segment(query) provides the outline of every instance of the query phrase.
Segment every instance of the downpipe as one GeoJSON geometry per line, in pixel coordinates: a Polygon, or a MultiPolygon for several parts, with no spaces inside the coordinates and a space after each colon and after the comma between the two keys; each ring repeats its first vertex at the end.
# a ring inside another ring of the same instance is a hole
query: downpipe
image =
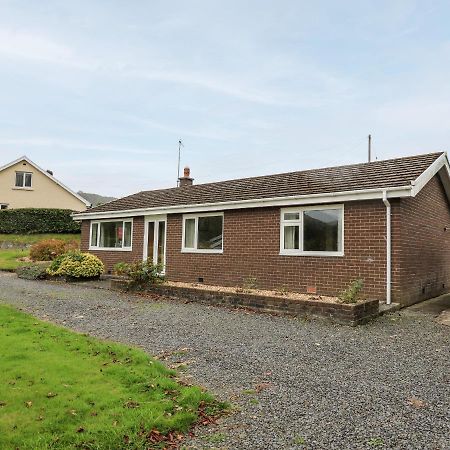
{"type": "Polygon", "coordinates": [[[386,304],[389,305],[391,304],[391,261],[392,257],[391,252],[391,205],[387,197],[387,190],[382,190],[383,198],[382,196],[383,202],[386,207],[386,304]]]}

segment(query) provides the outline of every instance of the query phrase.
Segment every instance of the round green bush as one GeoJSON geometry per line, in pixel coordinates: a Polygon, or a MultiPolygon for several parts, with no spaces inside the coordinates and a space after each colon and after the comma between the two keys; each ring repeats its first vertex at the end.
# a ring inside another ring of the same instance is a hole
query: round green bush
{"type": "Polygon", "coordinates": [[[104,270],[104,266],[100,259],[94,255],[87,253],[83,253],[79,251],[70,251],[56,258],[47,269],[47,274],[54,276],[64,276],[72,278],[92,278],[97,277],[102,274],[104,270]]]}

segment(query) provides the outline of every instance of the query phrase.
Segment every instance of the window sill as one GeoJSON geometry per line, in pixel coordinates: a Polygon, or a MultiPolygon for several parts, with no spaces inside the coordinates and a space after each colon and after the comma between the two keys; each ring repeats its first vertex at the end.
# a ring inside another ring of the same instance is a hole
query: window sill
{"type": "Polygon", "coordinates": [[[95,247],[89,247],[88,251],[112,251],[127,252],[132,251],[132,248],[113,248],[95,247]]]}
{"type": "Polygon", "coordinates": [[[211,254],[223,254],[223,249],[221,250],[217,250],[199,249],[182,249],[181,252],[184,253],[192,253],[211,254]]]}
{"type": "Polygon", "coordinates": [[[283,256],[302,256],[323,257],[343,257],[345,256],[344,252],[309,252],[291,251],[281,250],[279,254],[283,256]]]}
{"type": "Polygon", "coordinates": [[[19,190],[31,191],[35,190],[31,187],[18,187],[16,186],[11,188],[14,190],[19,190]]]}

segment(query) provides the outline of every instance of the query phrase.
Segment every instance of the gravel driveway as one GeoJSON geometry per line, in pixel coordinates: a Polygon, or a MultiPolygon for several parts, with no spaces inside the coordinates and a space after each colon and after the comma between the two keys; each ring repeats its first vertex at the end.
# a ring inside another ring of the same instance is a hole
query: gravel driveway
{"type": "Polygon", "coordinates": [[[214,307],[122,294],[75,284],[57,284],[21,280],[10,274],[2,274],[0,278],[0,302],[13,304],[40,317],[96,336],[139,345],[153,355],[163,352],[172,353],[165,361],[169,365],[184,361],[187,367],[185,375],[224,399],[230,399],[236,407],[235,413],[223,419],[215,426],[198,429],[198,436],[189,443],[189,448],[244,449],[367,449],[378,448],[401,449],[450,449],[450,328],[434,322],[430,316],[407,311],[385,316],[368,325],[354,328],[329,324],[318,320],[310,321],[230,310],[214,307]]]}

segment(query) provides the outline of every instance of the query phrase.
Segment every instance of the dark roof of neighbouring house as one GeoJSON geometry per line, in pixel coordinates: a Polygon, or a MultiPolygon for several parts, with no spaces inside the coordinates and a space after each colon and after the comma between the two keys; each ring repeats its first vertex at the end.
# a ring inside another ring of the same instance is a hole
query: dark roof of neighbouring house
{"type": "Polygon", "coordinates": [[[407,186],[421,175],[444,152],[439,152],[373,162],[300,171],[217,182],[149,191],[143,191],[108,203],[89,210],[88,213],[128,210],[147,208],[162,208],[172,206],[178,206],[265,199],[339,192],[407,186]]]}

